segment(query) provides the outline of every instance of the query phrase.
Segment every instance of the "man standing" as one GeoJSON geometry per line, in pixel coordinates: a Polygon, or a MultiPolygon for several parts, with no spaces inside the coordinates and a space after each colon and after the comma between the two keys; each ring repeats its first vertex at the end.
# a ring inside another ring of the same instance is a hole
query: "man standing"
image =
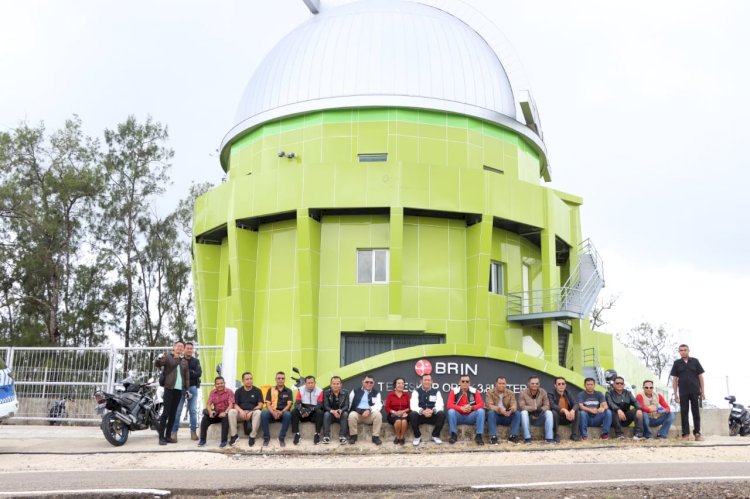
{"type": "Polygon", "coordinates": [[[640,404],[631,392],[625,389],[624,384],[624,378],[617,376],[614,380],[613,387],[607,392],[606,399],[607,404],[612,413],[612,417],[613,425],[615,430],[616,438],[620,439],[624,438],[622,427],[630,424],[635,420],[635,430],[634,439],[639,440],[643,438],[643,415],[640,404]]]}
{"type": "Polygon", "coordinates": [[[279,435],[279,443],[280,447],[285,447],[285,438],[291,419],[291,414],[290,412],[293,400],[291,390],[285,386],[285,373],[279,370],[275,377],[276,385],[268,390],[266,397],[266,403],[267,411],[262,413],[261,418],[261,422],[264,435],[263,446],[267,446],[270,441],[270,424],[281,422],[281,429],[279,435]]]}
{"type": "Polygon", "coordinates": [[[700,422],[700,409],[701,401],[705,399],[704,380],[703,376],[704,370],[697,358],[689,357],[689,347],[682,343],[679,348],[680,359],[675,360],[670,375],[672,376],[675,401],[680,404],[682,431],[682,440],[689,440],[690,429],[688,411],[692,412],[694,428],[694,437],[696,441],[702,441],[700,422]]]}
{"type": "Polygon", "coordinates": [[[203,414],[200,431],[200,439],[197,446],[201,447],[205,445],[209,425],[218,423],[222,424],[220,448],[226,447],[229,430],[229,422],[228,413],[230,408],[234,405],[235,401],[233,392],[225,388],[225,381],[223,377],[219,376],[215,378],[215,389],[210,392],[203,414]]]}
{"type": "Polygon", "coordinates": [[[498,444],[497,431],[497,425],[509,426],[509,436],[508,441],[512,443],[518,443],[518,431],[521,420],[521,415],[518,411],[517,402],[514,394],[511,390],[507,389],[507,382],[505,376],[501,376],[496,379],[496,383],[492,390],[487,392],[488,418],[488,422],[490,438],[490,442],[493,446],[498,444]]]}
{"type": "Polygon", "coordinates": [[[579,416],[580,412],[577,405],[567,389],[567,383],[564,377],[556,377],[554,389],[550,395],[550,407],[553,414],[554,430],[554,440],[559,443],[560,439],[558,429],[560,425],[571,425],[571,440],[576,441],[580,440],[579,433],[579,416]]]}
{"type": "Polygon", "coordinates": [[[363,378],[362,387],[351,391],[349,405],[350,411],[348,415],[348,424],[350,436],[350,444],[356,443],[358,436],[358,423],[372,424],[372,442],[376,445],[381,445],[380,433],[382,422],[382,416],[381,412],[382,406],[381,394],[374,386],[374,378],[368,374],[363,378]]]}
{"type": "Polygon", "coordinates": [[[589,426],[601,426],[601,431],[600,438],[605,440],[609,438],[609,431],[612,421],[612,413],[608,409],[607,403],[603,394],[595,390],[595,380],[592,378],[586,378],[584,383],[585,391],[579,393],[578,398],[578,406],[580,411],[580,424],[581,440],[588,440],[588,430],[589,426]]]}
{"type": "Polygon", "coordinates": [[[316,380],[314,376],[309,375],[305,377],[305,385],[299,388],[295,402],[295,406],[292,412],[292,430],[294,434],[293,444],[298,446],[300,439],[299,426],[300,422],[311,422],[315,424],[314,444],[317,445],[320,441],[320,433],[323,422],[322,413],[323,391],[316,386],[316,380]]]}
{"type": "Polygon", "coordinates": [[[190,380],[188,390],[188,396],[181,398],[177,409],[175,421],[171,431],[171,438],[176,440],[180,422],[179,420],[187,397],[188,401],[188,408],[190,424],[191,440],[198,440],[197,429],[197,411],[198,391],[200,387],[202,372],[201,364],[198,358],[194,356],[194,344],[190,342],[185,343],[184,357],[188,364],[189,376],[190,380]]]}
{"type": "Polygon", "coordinates": [[[445,420],[444,404],[442,396],[438,389],[432,386],[432,378],[430,374],[423,374],[421,378],[421,385],[411,393],[409,420],[414,436],[413,445],[418,446],[421,442],[421,432],[419,428],[419,424],[433,424],[432,441],[437,444],[442,444],[440,436],[445,420]]]}
{"type": "Polygon", "coordinates": [[[264,405],[262,392],[259,388],[253,386],[253,375],[249,372],[242,373],[242,386],[237,389],[234,394],[235,402],[233,408],[229,412],[229,422],[231,437],[229,444],[233,446],[238,438],[237,422],[242,420],[245,432],[249,435],[248,444],[249,448],[254,445],[260,425],[262,409],[264,405]]]}
{"type": "Polygon", "coordinates": [[[530,425],[539,426],[544,425],[545,433],[545,441],[548,443],[554,443],[553,432],[554,429],[553,416],[550,406],[548,395],[544,389],[540,387],[540,378],[537,376],[531,376],[528,381],[528,386],[519,394],[519,406],[521,413],[521,424],[524,435],[524,443],[528,444],[531,443],[530,425]]]}
{"type": "Polygon", "coordinates": [[[652,438],[651,427],[661,426],[657,433],[657,439],[667,439],[673,420],[673,415],[668,404],[662,395],[654,392],[654,382],[650,380],[643,381],[643,392],[637,395],[637,399],[641,406],[643,413],[644,436],[648,439],[652,438]]]}
{"type": "Polygon", "coordinates": [[[176,443],[176,439],[172,439],[170,433],[175,423],[177,408],[182,397],[188,393],[187,389],[190,383],[188,362],[183,357],[185,346],[183,341],[179,340],[174,343],[172,355],[160,354],[155,361],[155,367],[160,368],[164,371],[163,411],[158,426],[159,444],[176,443]]]}
{"type": "Polygon", "coordinates": [[[485,445],[482,436],[484,430],[485,416],[484,404],[480,392],[475,388],[471,386],[471,378],[467,375],[462,375],[459,380],[459,386],[452,389],[449,393],[447,406],[448,410],[447,418],[449,423],[450,433],[449,444],[455,444],[458,438],[457,429],[457,424],[468,425],[473,425],[476,427],[475,438],[476,445],[485,445]]]}
{"type": "Polygon", "coordinates": [[[344,445],[347,441],[346,436],[348,433],[348,420],[349,398],[348,391],[342,388],[342,379],[338,376],[333,376],[330,381],[330,388],[323,393],[323,443],[327,445],[330,441],[330,426],[332,422],[338,422],[340,426],[339,437],[340,444],[344,445]]]}

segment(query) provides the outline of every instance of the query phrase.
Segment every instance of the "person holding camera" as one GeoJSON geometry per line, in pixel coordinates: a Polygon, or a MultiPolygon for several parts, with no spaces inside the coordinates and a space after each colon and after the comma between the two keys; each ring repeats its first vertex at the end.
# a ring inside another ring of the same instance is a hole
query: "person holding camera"
{"type": "Polygon", "coordinates": [[[294,408],[291,415],[292,419],[291,424],[294,435],[293,444],[298,446],[300,439],[299,426],[300,422],[311,422],[315,424],[314,444],[317,445],[320,441],[320,433],[323,423],[323,415],[322,411],[323,397],[323,391],[316,386],[316,380],[314,376],[310,375],[305,377],[305,385],[299,388],[296,398],[294,408]]]}
{"type": "Polygon", "coordinates": [[[161,368],[164,380],[163,411],[158,426],[159,444],[176,443],[176,439],[171,438],[170,433],[176,419],[178,406],[182,397],[189,394],[188,388],[190,381],[188,361],[183,356],[185,345],[183,341],[177,340],[174,344],[172,354],[168,355],[160,354],[155,361],[155,367],[161,368]]]}

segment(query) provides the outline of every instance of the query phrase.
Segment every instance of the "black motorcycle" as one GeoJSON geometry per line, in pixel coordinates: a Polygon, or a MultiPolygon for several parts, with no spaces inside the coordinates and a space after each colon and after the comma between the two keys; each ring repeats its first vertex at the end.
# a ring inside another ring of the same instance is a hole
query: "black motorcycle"
{"type": "Polygon", "coordinates": [[[151,429],[156,431],[162,408],[162,403],[157,391],[158,385],[153,378],[142,384],[135,383],[130,377],[122,382],[123,391],[112,394],[99,391],[94,395],[98,404],[97,413],[107,411],[103,416],[101,426],[102,431],[107,441],[114,446],[120,446],[125,444],[131,431],[151,429]]]}
{"type": "Polygon", "coordinates": [[[742,404],[736,403],[736,397],[731,395],[724,398],[732,405],[728,420],[729,428],[729,436],[735,436],[738,434],[741,436],[745,436],[750,434],[750,412],[742,404]]]}

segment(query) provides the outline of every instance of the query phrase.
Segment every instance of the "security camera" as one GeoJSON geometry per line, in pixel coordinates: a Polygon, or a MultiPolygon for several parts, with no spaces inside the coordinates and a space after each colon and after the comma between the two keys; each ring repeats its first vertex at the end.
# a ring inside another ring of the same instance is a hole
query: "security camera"
{"type": "Polygon", "coordinates": [[[289,159],[293,159],[295,157],[295,153],[293,152],[289,152],[291,153],[287,153],[286,156],[289,159]]]}
{"type": "Polygon", "coordinates": [[[281,158],[286,156],[286,153],[283,151],[279,151],[277,155],[280,159],[281,158]]]}

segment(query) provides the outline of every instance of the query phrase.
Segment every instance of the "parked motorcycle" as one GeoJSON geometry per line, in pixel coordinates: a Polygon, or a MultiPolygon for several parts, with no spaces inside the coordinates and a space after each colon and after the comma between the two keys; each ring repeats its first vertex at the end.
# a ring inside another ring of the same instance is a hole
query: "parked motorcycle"
{"type": "Polygon", "coordinates": [[[123,391],[112,394],[99,391],[94,395],[98,404],[97,412],[106,409],[107,412],[103,415],[101,426],[102,431],[107,441],[114,446],[120,446],[125,444],[131,431],[149,429],[156,430],[163,405],[157,391],[158,385],[152,377],[144,384],[136,383],[131,377],[122,381],[123,391]]]}
{"type": "Polygon", "coordinates": [[[72,398],[68,396],[64,396],[59,399],[53,401],[48,413],[49,420],[48,421],[50,425],[60,425],[64,422],[61,420],[67,418],[67,410],[66,405],[68,401],[72,401],[72,398]]]}
{"type": "Polygon", "coordinates": [[[750,412],[742,404],[736,403],[736,397],[731,395],[724,398],[731,404],[731,411],[728,419],[729,431],[729,436],[735,436],[738,434],[741,436],[745,436],[750,434],[750,412]]]}

